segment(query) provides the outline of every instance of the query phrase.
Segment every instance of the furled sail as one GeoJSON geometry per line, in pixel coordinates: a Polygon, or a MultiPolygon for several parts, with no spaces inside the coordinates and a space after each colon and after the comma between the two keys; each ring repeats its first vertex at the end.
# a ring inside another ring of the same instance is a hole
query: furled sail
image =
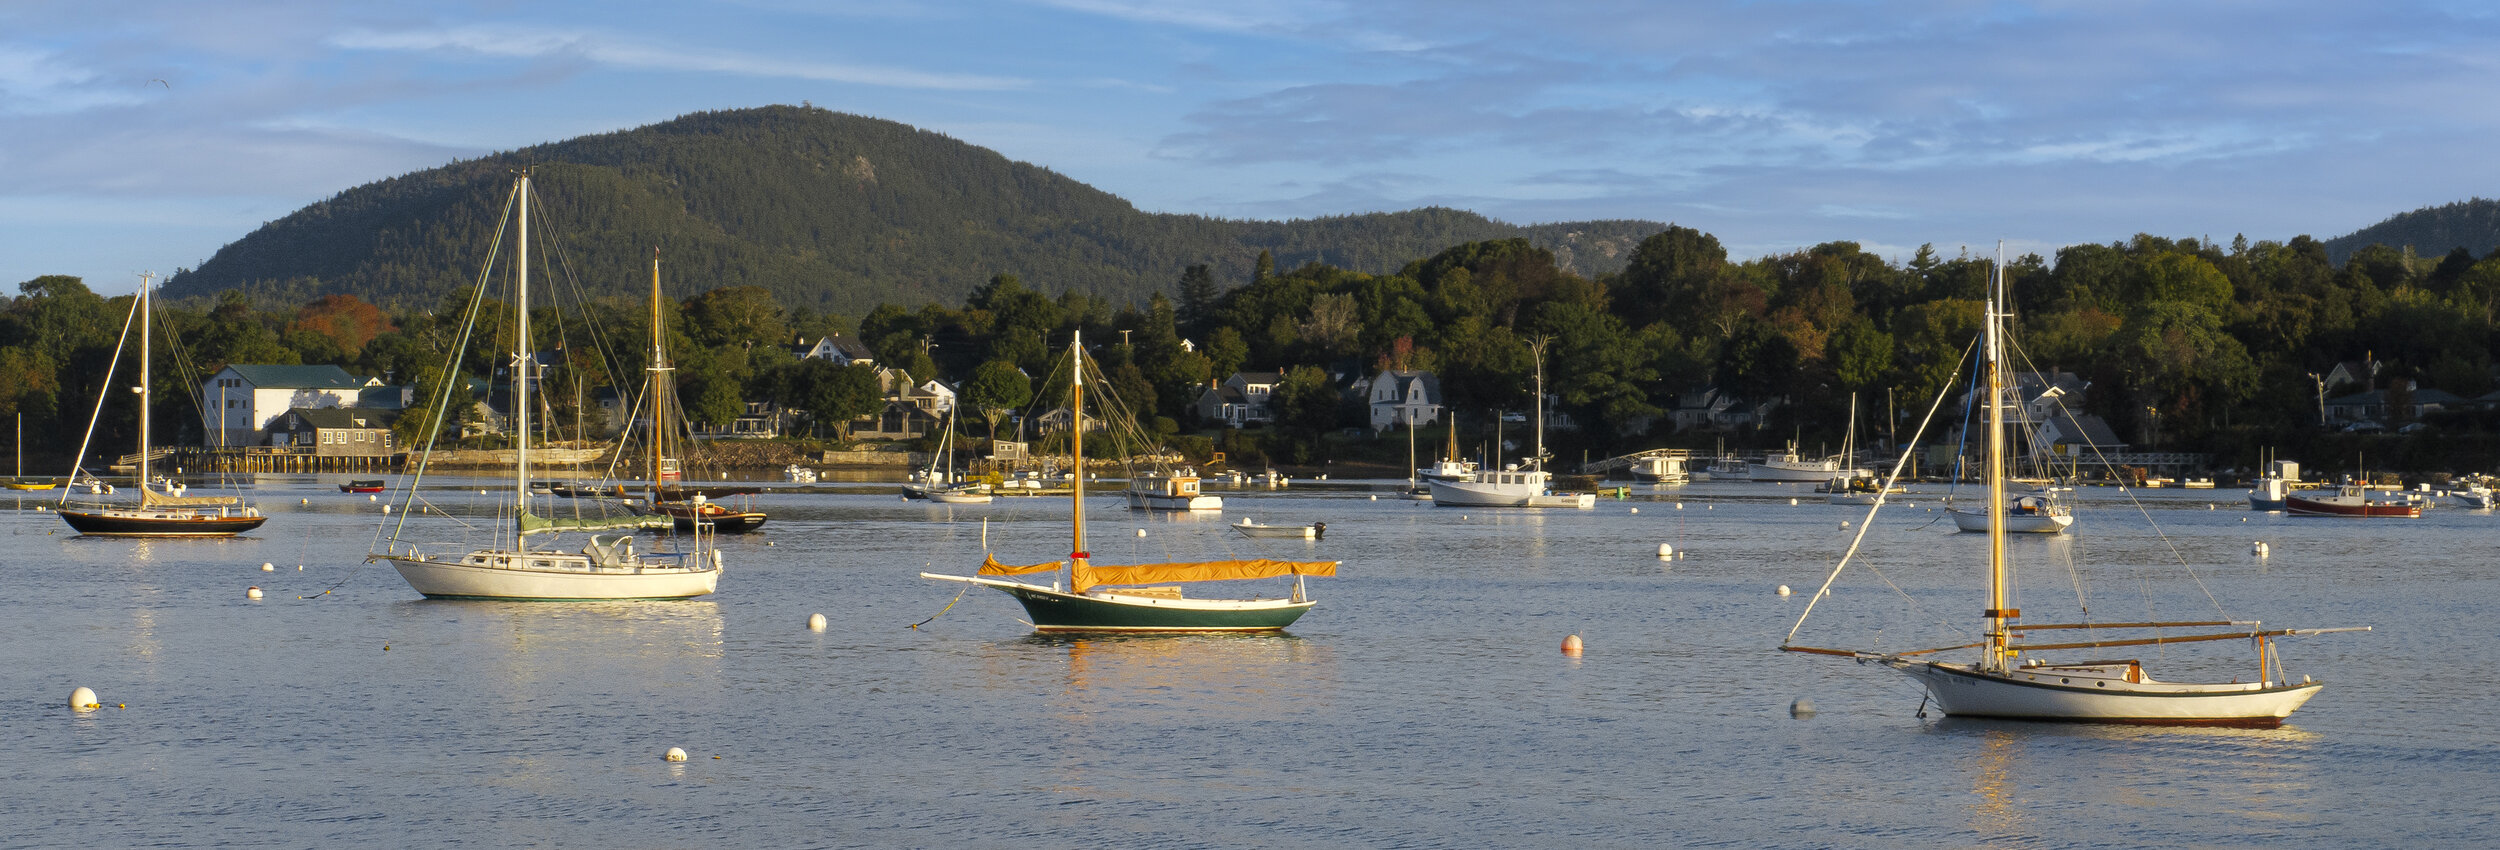
{"type": "Polygon", "coordinates": [[[665,529],[674,527],[674,519],[665,515],[625,515],[589,518],[547,518],[525,512],[520,515],[519,526],[521,535],[575,531],[594,531],[631,528],[665,529]]]}
{"type": "Polygon", "coordinates": [[[1338,561],[1289,561],[1266,559],[1217,561],[1100,566],[1080,563],[1074,570],[1073,588],[1077,593],[1098,585],[1122,585],[1255,579],[1284,576],[1335,576],[1338,561]]]}
{"type": "Polygon", "coordinates": [[[995,559],[994,555],[986,555],[984,564],[978,570],[978,575],[1021,575],[1055,570],[1064,565],[1065,561],[1056,561],[1026,565],[1011,565],[1003,564],[995,559]]]}
{"type": "Polygon", "coordinates": [[[164,507],[209,507],[241,504],[240,498],[233,496],[206,496],[198,497],[176,496],[158,492],[143,482],[141,486],[141,503],[143,507],[151,508],[164,507]]]}

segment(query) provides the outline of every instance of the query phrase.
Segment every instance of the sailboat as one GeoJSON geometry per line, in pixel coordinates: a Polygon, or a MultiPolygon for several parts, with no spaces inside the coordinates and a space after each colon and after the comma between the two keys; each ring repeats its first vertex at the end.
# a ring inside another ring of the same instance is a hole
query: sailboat
{"type": "Polygon", "coordinates": [[[1542,341],[1532,347],[1535,358],[1535,432],[1533,456],[1523,463],[1495,471],[1479,471],[1468,481],[1430,481],[1435,505],[1447,507],[1546,507],[1591,508],[1595,502],[1595,493],[1555,493],[1550,488],[1551,476],[1544,468],[1543,368],[1542,363],[1543,345],[1542,341]]]}
{"type": "MultiPolygon", "coordinates": [[[[1275,631],[1290,625],[1317,603],[1306,596],[1305,577],[1335,575],[1337,561],[1230,560],[1102,566],[1092,562],[1085,534],[1085,475],[1073,475],[1071,528],[1073,547],[1068,560],[1024,565],[1005,565],[988,555],[973,577],[920,572],[922,578],[987,586],[1010,595],[1023,605],[1036,631],[1116,631],[1120,632],[1275,631]],[[1283,598],[1202,598],[1186,596],[1180,583],[1289,577],[1293,579],[1291,595],[1283,598]],[[1057,572],[1065,566],[1066,590],[1056,578],[1047,586],[1001,577],[1057,572]]],[[[1082,462],[1085,425],[1084,389],[1088,371],[1079,333],[1071,344],[1072,458],[1082,462]]]]}
{"type": "MultiPolygon", "coordinates": [[[[1987,307],[1983,367],[1988,391],[1987,469],[1989,534],[1986,562],[1987,607],[1982,611],[1984,638],[1978,643],[1898,653],[1799,646],[1792,641],[1848,562],[1846,555],[1810,602],[1781,648],[1785,651],[1844,657],[1883,664],[1916,679],[1948,716],[2031,720],[2139,724],[2274,727],[2319,692],[2324,685],[2306,676],[2292,682],[2271,646],[2274,638],[2368,629],[2263,629],[2260,622],[2226,619],[2204,621],[2023,624],[2020,610],[2008,605],[2012,571],[2006,555],[2006,484],[2002,362],[2003,281],[2001,260],[1987,307]],[[2116,660],[2058,663],[2024,654],[2047,651],[2147,646],[2218,640],[2251,640],[2257,651],[2257,675],[2245,682],[2209,683],[2164,682],[2147,675],[2140,660],[2116,660]],[[2157,631],[2150,637],[2031,642],[2034,635],[2072,630],[2157,631]],[[1933,660],[1945,653],[1978,649],[1975,661],[1933,660]],[[2210,628],[2224,631],[2182,635],[2161,634],[2157,629],[2210,628]]],[[[1906,455],[1893,468],[1896,481],[1906,455]]]]}
{"type": "Polygon", "coordinates": [[[655,512],[670,517],[677,532],[696,532],[701,526],[720,533],[747,533],[764,525],[768,515],[749,504],[733,508],[718,501],[726,497],[752,497],[759,489],[751,486],[717,486],[691,487],[683,484],[683,454],[689,447],[674,447],[684,418],[675,394],[674,369],[665,353],[658,251],[654,248],[649,321],[652,333],[651,363],[647,385],[652,415],[650,434],[650,503],[655,512]]]}
{"type": "MultiPolygon", "coordinates": [[[[1947,512],[1961,532],[1982,533],[1990,531],[1992,516],[2001,519],[2005,532],[2029,534],[2061,534],[2075,524],[2076,518],[2064,495],[2072,488],[2056,486],[2053,475],[2044,479],[2033,479],[2036,485],[2020,492],[1991,491],[1990,500],[1999,503],[1992,509],[1955,504],[1948,497],[1947,512]]],[[[1990,390],[1991,412],[2005,410],[2004,396],[2012,388],[2002,386],[1990,390]]],[[[2034,424],[2027,417],[2012,423],[2031,442],[2034,424]]],[[[2006,424],[1994,424],[1995,428],[2005,428],[2006,424]]]]}
{"type": "Polygon", "coordinates": [[[1426,481],[1458,482],[1472,480],[1478,469],[1476,462],[1461,459],[1458,454],[1458,435],[1456,423],[1456,414],[1453,409],[1450,413],[1449,434],[1449,444],[1443,458],[1432,466],[1416,469],[1417,476],[1426,481]]]}
{"type": "Polygon", "coordinates": [[[1845,468],[1833,476],[1822,489],[1828,494],[1827,502],[1837,505],[1875,505],[1891,492],[1902,492],[1902,488],[1885,488],[1868,471],[1855,468],[1854,428],[1856,404],[1856,397],[1853,392],[1850,396],[1849,429],[1844,439],[1841,464],[1845,468]]]}
{"type": "MultiPolygon", "coordinates": [[[[507,514],[491,528],[493,540],[486,546],[459,553],[426,553],[409,536],[411,515],[440,510],[419,503],[419,487],[444,424],[462,346],[455,345],[433,408],[435,419],[383,551],[369,555],[367,561],[387,561],[419,593],[429,598],[546,601],[681,599],[713,593],[724,566],[719,551],[710,546],[709,523],[698,523],[692,533],[663,538],[663,550],[675,543],[674,551],[637,552],[632,530],[670,524],[669,518],[647,515],[544,517],[534,512],[530,484],[531,397],[529,369],[512,370],[512,406],[517,449],[507,514]],[[587,542],[579,551],[566,551],[554,541],[567,532],[586,534],[587,542]]],[[[508,207],[517,209],[518,232],[513,309],[513,365],[533,363],[528,301],[530,178],[525,170],[516,180],[508,207]]],[[[486,297],[482,286],[476,296],[480,305],[486,297]]],[[[479,307],[470,310],[472,328],[479,307]]]]}
{"type": "MultiPolygon", "coordinates": [[[[159,454],[151,444],[152,381],[151,358],[152,274],[142,274],[134,309],[139,330],[139,430],[136,469],[140,499],[136,505],[83,504],[74,509],[68,506],[75,488],[64,487],[58,515],[81,535],[113,537],[228,537],[257,528],[267,520],[256,508],[244,506],[239,496],[188,496],[159,491],[152,480],[149,463],[159,454]]],[[[92,439],[95,423],[103,417],[104,397],[111,393],[121,351],[117,348],[115,361],[108,371],[87,438],[92,439]]],[[[87,445],[82,441],[78,457],[86,457],[87,445]]],[[[81,479],[81,471],[73,469],[72,481],[81,479]]]]}
{"type": "Polygon", "coordinates": [[[7,489],[23,491],[45,490],[55,485],[49,481],[36,482],[25,480],[23,469],[23,414],[19,412],[16,416],[16,437],[14,445],[16,460],[16,473],[7,484],[7,489]]]}
{"type": "Polygon", "coordinates": [[[955,483],[927,490],[924,496],[929,500],[944,504],[989,504],[995,499],[986,484],[966,481],[954,469],[954,451],[953,440],[956,432],[958,406],[950,406],[935,456],[932,461],[930,481],[945,480],[955,483]]]}

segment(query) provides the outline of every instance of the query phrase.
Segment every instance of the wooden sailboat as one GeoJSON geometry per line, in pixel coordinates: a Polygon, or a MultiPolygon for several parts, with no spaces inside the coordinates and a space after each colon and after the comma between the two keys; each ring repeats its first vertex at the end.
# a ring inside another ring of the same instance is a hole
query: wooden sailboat
{"type": "Polygon", "coordinates": [[[49,481],[38,482],[25,480],[23,469],[23,414],[19,412],[16,416],[16,438],[15,442],[16,470],[15,474],[7,484],[7,489],[23,491],[45,490],[55,485],[49,481]]]}
{"type": "Polygon", "coordinates": [[[1975,644],[1889,653],[1794,645],[1795,634],[1848,562],[1846,556],[1814,597],[1781,648],[1786,651],[1853,658],[1887,665],[1917,680],[1949,716],[2032,720],[2139,724],[2273,727],[2319,692],[2324,685],[2305,676],[2292,682],[2272,648],[2273,638],[2367,629],[2265,629],[2256,621],[2220,619],[2206,621],[2022,624],[2019,610],[2009,606],[2010,567],[2006,554],[2005,446],[2003,426],[2001,336],[2003,285],[2001,267],[1991,288],[1987,310],[1984,367],[1989,395],[1987,596],[1983,639],[1975,644]],[[2057,664],[2025,653],[2161,645],[2219,640],[2252,640],[2257,651],[2257,675],[2248,680],[2223,683],[2183,683],[2155,680],[2137,660],[2102,660],[2057,664]],[[2101,630],[2140,634],[2151,629],[2153,636],[2057,640],[2046,635],[2082,631],[2087,636],[2101,630]],[[1978,649],[1975,661],[1936,660],[1945,653],[1978,649]],[[2220,629],[2184,635],[2160,633],[2165,629],[2220,629]]]}
{"type": "MultiPolygon", "coordinates": [[[[152,396],[151,289],[153,275],[143,274],[134,308],[139,330],[139,432],[136,472],[140,499],[136,505],[84,505],[70,507],[75,488],[65,487],[58,515],[81,535],[113,537],[228,537],[260,527],[267,519],[254,508],[244,506],[239,496],[189,496],[159,491],[152,479],[150,463],[157,454],[151,443],[152,396]]],[[[119,350],[113,367],[108,367],[103,393],[112,392],[112,375],[119,362],[119,350]]],[[[103,416],[104,399],[100,396],[95,419],[103,416]]],[[[87,448],[83,441],[78,455],[83,458],[87,448]]],[[[79,471],[73,470],[73,481],[80,478],[79,471]]]]}
{"type": "Polygon", "coordinates": [[[647,384],[652,414],[649,500],[655,511],[671,518],[676,531],[695,532],[704,529],[724,533],[746,533],[761,527],[769,517],[746,502],[734,507],[718,501],[727,497],[750,498],[760,490],[751,486],[691,487],[683,485],[683,454],[692,446],[678,443],[678,428],[684,420],[674,388],[674,369],[665,352],[658,251],[653,249],[649,321],[652,333],[651,362],[647,384]]]}
{"type": "MultiPolygon", "coordinates": [[[[1193,632],[1202,631],[1275,631],[1289,626],[1316,604],[1306,596],[1305,576],[1334,576],[1338,561],[1233,560],[1123,565],[1095,565],[1087,549],[1085,529],[1085,475],[1072,476],[1072,549],[1069,560],[1010,566],[988,556],[974,577],[921,573],[922,578],[990,586],[1019,600],[1037,631],[1193,632]],[[1283,577],[1294,578],[1289,598],[1203,598],[1186,596],[1178,584],[1283,577]],[[1065,566],[1066,590],[1056,578],[1047,587],[1002,577],[1057,572],[1065,566]]],[[[1072,456],[1082,471],[1087,371],[1080,336],[1071,344],[1072,456]]]]}
{"type": "MultiPolygon", "coordinates": [[[[533,511],[530,483],[530,385],[534,376],[517,367],[512,375],[516,461],[506,522],[493,525],[490,544],[455,554],[424,553],[409,535],[410,516],[419,512],[419,486],[444,423],[449,388],[460,382],[448,378],[436,401],[428,440],[382,551],[367,558],[388,562],[416,591],[429,598],[546,601],[680,599],[713,593],[723,568],[721,554],[709,545],[709,524],[697,524],[694,533],[665,539],[675,550],[637,552],[632,530],[670,522],[666,518],[647,515],[544,517],[533,511]],[[554,543],[565,533],[585,534],[587,542],[579,551],[567,551],[554,543]],[[606,536],[600,531],[626,531],[606,536]]],[[[533,363],[528,303],[530,178],[526,171],[516,181],[508,207],[518,210],[517,279],[514,289],[514,364],[533,363]]],[[[460,346],[454,346],[444,375],[457,376],[460,346]]]]}
{"type": "Polygon", "coordinates": [[[1543,445],[1543,345],[1541,341],[1532,347],[1535,358],[1535,424],[1534,455],[1522,464],[1501,470],[1479,471],[1468,481],[1434,480],[1430,483],[1434,504],[1446,507],[1545,507],[1592,508],[1595,502],[1595,493],[1558,493],[1551,490],[1551,475],[1544,469],[1545,453],[1543,445]]]}

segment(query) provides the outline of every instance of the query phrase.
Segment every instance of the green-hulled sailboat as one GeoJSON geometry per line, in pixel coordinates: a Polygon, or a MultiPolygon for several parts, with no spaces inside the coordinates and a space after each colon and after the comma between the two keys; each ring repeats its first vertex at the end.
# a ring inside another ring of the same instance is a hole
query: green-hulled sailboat
{"type": "Polygon", "coordinates": [[[1338,562],[1258,559],[1119,565],[1093,564],[1086,545],[1083,476],[1084,392],[1087,371],[1080,335],[1071,343],[1072,457],[1078,460],[1072,495],[1072,549],[1069,560],[1010,566],[988,556],[974,577],[920,573],[925,578],[993,587],[1017,599],[1027,611],[1032,626],[1039,631],[1193,632],[1214,631],[1276,631],[1293,623],[1316,604],[1306,595],[1305,576],[1334,576],[1338,562]],[[1293,579],[1290,596],[1278,598],[1199,598],[1186,596],[1180,583],[1259,579],[1289,576],[1293,579]],[[1057,572],[1065,566],[1065,589],[1056,577],[1047,587],[1005,577],[1057,572]]]}

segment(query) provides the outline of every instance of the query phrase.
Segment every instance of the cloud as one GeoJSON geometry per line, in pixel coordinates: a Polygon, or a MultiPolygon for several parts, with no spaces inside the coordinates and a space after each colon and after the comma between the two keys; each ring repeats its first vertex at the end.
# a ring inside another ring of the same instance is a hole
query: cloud
{"type": "Polygon", "coordinates": [[[577,59],[619,69],[715,73],[759,77],[771,77],[913,89],[958,90],[1012,90],[1028,88],[1031,81],[1007,77],[918,71],[909,69],[791,59],[767,52],[707,50],[590,32],[570,32],[492,25],[475,26],[389,31],[362,28],[346,30],[327,39],[330,45],[349,50],[461,54],[504,59],[577,59]]]}

